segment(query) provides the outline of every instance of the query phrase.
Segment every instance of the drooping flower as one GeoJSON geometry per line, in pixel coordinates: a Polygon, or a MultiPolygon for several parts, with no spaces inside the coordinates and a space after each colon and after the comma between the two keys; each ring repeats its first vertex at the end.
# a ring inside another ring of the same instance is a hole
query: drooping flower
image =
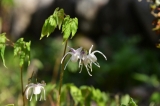
{"type": "Polygon", "coordinates": [[[26,86],[25,93],[27,100],[28,98],[29,92],[31,89],[31,93],[30,102],[32,99],[33,93],[36,97],[36,102],[37,100],[37,95],[40,94],[40,102],[43,96],[44,100],[46,100],[45,93],[45,91],[44,86],[46,85],[43,80],[42,83],[36,83],[38,84],[31,83],[27,85],[26,86]],[[43,91],[43,95],[42,97],[42,93],[43,91]]]}
{"type": "Polygon", "coordinates": [[[78,73],[81,73],[83,66],[83,64],[86,68],[89,75],[92,76],[90,73],[90,70],[92,73],[92,63],[96,65],[98,67],[100,67],[99,63],[97,61],[97,56],[96,58],[95,53],[99,53],[100,54],[107,60],[106,56],[101,52],[97,50],[96,50],[92,52],[91,53],[93,46],[93,44],[89,50],[88,55],[86,51],[82,50],[82,47],[79,48],[75,50],[76,49],[70,48],[70,52],[66,53],[62,59],[61,61],[61,65],[65,57],[69,54],[71,54],[71,56],[67,63],[66,64],[64,69],[65,71],[66,67],[70,61],[75,62],[79,62],[79,64],[80,72],[78,73]]]}
{"type": "Polygon", "coordinates": [[[88,56],[85,52],[83,55],[82,59],[83,63],[82,65],[81,63],[81,69],[79,73],[81,73],[83,65],[84,63],[84,65],[86,68],[89,75],[92,76],[89,71],[89,69],[90,69],[92,73],[92,63],[96,65],[98,67],[100,67],[99,63],[97,61],[97,57],[93,54],[98,53],[99,53],[107,60],[106,56],[101,52],[97,50],[96,50],[92,52],[91,53],[93,46],[93,44],[89,50],[88,56]]]}
{"type": "Polygon", "coordinates": [[[89,75],[92,76],[89,71],[90,68],[92,72],[92,65],[91,61],[88,57],[87,53],[85,51],[83,54],[82,60],[82,64],[81,62],[79,66],[80,68],[80,72],[78,73],[81,73],[83,66],[83,64],[86,68],[89,75]]]}
{"type": "Polygon", "coordinates": [[[65,57],[69,54],[71,54],[71,56],[67,63],[66,64],[64,69],[65,71],[66,67],[70,61],[75,62],[77,62],[79,58],[81,60],[82,55],[81,57],[81,55],[82,47],[81,47],[77,49],[76,50],[72,48],[70,48],[70,52],[67,52],[64,56],[61,61],[61,65],[65,57]]]}

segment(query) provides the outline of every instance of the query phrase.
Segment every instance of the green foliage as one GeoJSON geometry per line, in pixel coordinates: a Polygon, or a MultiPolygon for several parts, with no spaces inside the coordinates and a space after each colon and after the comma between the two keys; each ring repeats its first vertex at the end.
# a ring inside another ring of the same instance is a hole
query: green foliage
{"type": "Polygon", "coordinates": [[[122,97],[121,102],[122,103],[121,106],[138,106],[134,101],[133,99],[128,96],[130,95],[126,95],[122,97]]]}
{"type": "Polygon", "coordinates": [[[73,18],[69,18],[71,17],[67,15],[64,19],[64,22],[62,26],[63,40],[64,43],[70,36],[71,34],[71,38],[74,36],[77,31],[78,27],[77,28],[78,24],[78,19],[76,18],[71,19],[73,18]]]}
{"type": "Polygon", "coordinates": [[[56,8],[54,14],[53,15],[55,16],[56,22],[57,23],[59,30],[61,29],[61,26],[63,21],[65,13],[64,13],[64,10],[62,9],[59,10],[59,8],[56,8]],[[59,11],[58,11],[59,10],[59,11]]]}
{"type": "Polygon", "coordinates": [[[8,6],[6,7],[13,6],[14,5],[14,1],[12,0],[1,0],[1,3],[3,7],[8,6]]]}
{"type": "Polygon", "coordinates": [[[146,76],[148,75],[137,73],[136,73],[133,75],[134,79],[135,79],[140,81],[146,83],[155,87],[158,87],[160,84],[156,75],[146,76]]]}
{"type": "Polygon", "coordinates": [[[137,106],[137,105],[133,100],[131,97],[130,100],[128,104],[130,106],[137,106]]]}
{"type": "Polygon", "coordinates": [[[47,37],[53,32],[54,32],[55,29],[58,25],[58,27],[60,31],[62,25],[63,41],[64,43],[70,36],[71,34],[71,38],[74,36],[77,31],[78,27],[78,19],[76,18],[70,18],[70,16],[68,15],[65,16],[64,10],[62,9],[59,10],[59,8],[56,8],[53,14],[46,19],[44,25],[43,25],[41,34],[40,41],[43,37],[47,36],[47,37]]]}
{"type": "Polygon", "coordinates": [[[9,105],[5,105],[8,106],[14,106],[14,104],[7,104],[9,105]]]}
{"type": "MultiPolygon", "coordinates": [[[[88,86],[82,85],[84,86],[77,87],[73,84],[67,83],[69,84],[64,84],[62,87],[61,104],[63,106],[63,105],[72,106],[72,105],[79,106],[90,106],[94,104],[98,106],[113,106],[120,105],[119,103],[117,104],[116,100],[111,98],[109,94],[106,93],[99,90],[100,89],[95,89],[94,87],[88,86]]],[[[133,100],[129,95],[124,95],[123,97],[122,95],[121,102],[121,106],[137,106],[136,104],[133,100]]],[[[49,88],[54,88],[49,91],[49,89],[47,89],[46,88],[47,92],[50,92],[54,89],[55,92],[57,91],[58,93],[58,89],[55,86],[55,85],[51,87],[51,85],[50,84],[45,87],[49,88]]],[[[58,96],[54,96],[55,101],[56,100],[58,96]]],[[[56,95],[56,93],[52,94],[55,95],[56,95]]],[[[50,93],[48,93],[46,93],[48,94],[50,93]]],[[[120,101],[119,99],[118,101],[120,101]]]]}
{"type": "Polygon", "coordinates": [[[70,92],[72,97],[75,102],[76,105],[78,105],[78,103],[79,103],[83,104],[83,100],[84,102],[81,90],[79,89],[75,86],[70,86],[70,92]]]}
{"type": "Polygon", "coordinates": [[[45,36],[47,36],[48,37],[55,29],[57,25],[56,26],[56,21],[54,17],[55,16],[51,16],[46,20],[45,21],[45,22],[43,26],[40,39],[41,39],[45,36]]]}
{"type": "Polygon", "coordinates": [[[19,56],[20,62],[19,66],[20,65],[21,68],[23,66],[26,58],[27,58],[28,64],[29,66],[30,62],[30,48],[31,42],[30,41],[28,42],[23,41],[23,38],[18,39],[17,41],[14,45],[14,56],[19,56]]]}
{"type": "Polygon", "coordinates": [[[3,33],[1,34],[0,35],[0,50],[1,56],[3,63],[3,64],[6,68],[5,62],[4,55],[6,44],[5,45],[6,41],[6,36],[5,35],[7,34],[3,33]]]}
{"type": "Polygon", "coordinates": [[[157,105],[158,106],[159,103],[160,105],[160,92],[156,92],[152,94],[150,100],[152,102],[156,103],[157,105]]]}
{"type": "Polygon", "coordinates": [[[121,102],[122,106],[124,105],[124,106],[128,104],[130,100],[130,96],[128,95],[124,95],[123,97],[122,95],[121,102]]]}
{"type": "Polygon", "coordinates": [[[48,36],[47,37],[54,31],[57,26],[58,26],[60,30],[61,28],[61,27],[64,17],[64,10],[62,9],[58,10],[60,9],[58,8],[57,7],[52,15],[47,18],[49,19],[46,19],[44,25],[43,25],[41,34],[40,41],[44,36],[48,36]]]}
{"type": "MultiPolygon", "coordinates": [[[[146,63],[145,56],[147,57],[149,55],[138,55],[139,52],[135,45],[138,41],[137,38],[132,41],[132,37],[130,42],[125,41],[124,45],[117,45],[117,43],[116,42],[116,46],[120,48],[112,57],[113,58],[113,62],[106,65],[106,69],[102,69],[101,73],[97,72],[98,73],[96,77],[95,78],[97,82],[104,82],[99,79],[102,78],[101,74],[103,74],[102,70],[108,70],[114,72],[114,76],[112,81],[119,82],[120,77],[117,81],[117,79],[116,74],[119,78],[119,76],[124,76],[123,72],[128,74],[123,78],[128,79],[125,77],[129,77],[133,67],[133,70],[137,70],[137,66],[141,67],[140,63],[146,64],[144,63],[146,63]]],[[[76,106],[89,106],[93,105],[102,106],[119,106],[120,104],[113,98],[108,94],[104,92],[103,92],[99,89],[89,86],[84,86],[78,87],[73,84],[64,84],[62,87],[61,104],[65,105],[67,104],[71,104],[67,106],[72,106],[73,103],[76,106]]],[[[62,28],[63,38],[63,42],[65,42],[69,37],[73,37],[77,31],[78,27],[78,19],[76,18],[70,18],[70,16],[65,14],[63,9],[56,8],[56,9],[52,15],[46,19],[42,29],[42,31],[40,39],[41,39],[46,36],[48,37],[58,26],[59,30],[62,28]]],[[[22,67],[27,57],[28,63],[29,66],[30,62],[30,49],[31,41],[27,42],[23,41],[23,38],[20,38],[14,45],[14,56],[19,56],[20,60],[20,66],[22,67]]],[[[54,98],[56,102],[56,100],[58,96],[55,94],[58,94],[58,89],[57,89],[55,84],[51,83],[47,84],[45,88],[46,92],[46,96],[49,97],[51,96],[50,102],[54,102],[54,98]]],[[[158,86],[159,85],[158,78],[155,76],[147,77],[149,76],[137,75],[139,74],[135,75],[135,80],[137,77],[137,80],[150,83],[154,85],[154,86],[158,86]]],[[[52,44],[52,42],[48,41],[49,46],[50,45],[57,46],[57,48],[52,49],[53,51],[48,50],[48,52],[45,51],[49,59],[54,59],[50,57],[54,56],[53,55],[52,53],[56,53],[54,55],[57,58],[61,52],[61,48],[59,48],[58,41],[56,40],[57,42],[52,44]]],[[[120,99],[121,106],[137,106],[137,105],[129,95],[125,95],[120,98],[117,99],[120,99]]],[[[4,54],[6,41],[5,34],[0,34],[0,47],[1,55],[4,66],[5,66],[4,54]]],[[[151,100],[158,103],[159,101],[159,92],[158,94],[157,92],[152,95],[151,100]]],[[[74,66],[78,67],[78,63],[73,66],[73,64],[69,64],[70,66],[68,69],[73,72],[76,72],[73,70],[78,70],[74,66]]],[[[37,102],[37,101],[32,100],[34,101],[29,102],[30,106],[35,106],[37,102]]],[[[48,63],[51,63],[43,54],[40,54],[48,63]]],[[[1,84],[2,85],[7,82],[10,85],[10,81],[7,78],[5,83],[3,80],[1,84]]],[[[153,65],[149,65],[147,66],[153,66],[154,68],[154,60],[153,62],[151,58],[151,64],[153,65]]],[[[9,104],[5,106],[14,106],[14,104],[9,104]]],[[[35,51],[35,53],[36,57],[37,55],[37,47],[35,51]]],[[[16,80],[19,78],[16,72],[16,80]]],[[[111,81],[109,77],[107,77],[107,81],[111,81]]],[[[20,81],[17,81],[17,82],[11,84],[15,85],[20,81]]],[[[6,92],[11,89],[9,89],[5,91],[4,95],[6,95],[6,92]]],[[[0,73],[2,77],[5,74],[1,73],[0,73]]],[[[86,78],[83,77],[82,79],[86,81],[86,78]]],[[[79,82],[82,80],[77,80],[79,78],[75,79],[79,82]]],[[[120,85],[115,83],[111,82],[113,84],[118,85],[120,85]]],[[[15,75],[14,71],[11,72],[15,75]]],[[[121,41],[124,38],[120,38],[121,41]]],[[[127,89],[126,85],[124,84],[126,88],[124,89],[127,89]]],[[[14,90],[17,94],[16,90],[18,89],[14,90]]],[[[42,51],[41,49],[40,47],[40,51],[42,51]]],[[[142,67],[142,69],[144,68],[146,67],[142,67]]],[[[106,82],[106,78],[105,76],[105,80],[106,82]]],[[[70,75],[68,78],[71,77],[70,75]]],[[[111,85],[108,84],[107,86],[111,85]]],[[[11,73],[8,74],[11,75],[11,73]]],[[[114,41],[115,43],[115,38],[114,41]]],[[[17,62],[13,63],[14,64],[17,62]]],[[[48,69],[48,64],[47,67],[48,69]]],[[[13,76],[12,79],[14,78],[13,76]]]]}
{"type": "Polygon", "coordinates": [[[94,100],[98,105],[99,106],[105,106],[105,105],[107,102],[107,96],[103,91],[102,93],[99,89],[95,89],[94,87],[91,87],[91,91],[92,97],[91,95],[92,100],[94,100]]]}

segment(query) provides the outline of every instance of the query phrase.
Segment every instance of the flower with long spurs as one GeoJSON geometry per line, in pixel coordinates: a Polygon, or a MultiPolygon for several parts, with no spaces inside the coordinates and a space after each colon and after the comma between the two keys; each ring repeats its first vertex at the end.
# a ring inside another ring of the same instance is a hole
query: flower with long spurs
{"type": "Polygon", "coordinates": [[[89,67],[92,73],[92,63],[96,65],[98,67],[100,67],[99,63],[97,61],[97,57],[93,54],[98,53],[99,53],[107,60],[106,56],[101,52],[97,50],[96,50],[92,52],[91,53],[93,46],[93,44],[89,50],[88,56],[86,53],[83,53],[83,55],[82,59],[83,63],[79,64],[81,65],[81,69],[79,73],[81,73],[83,65],[84,64],[87,70],[89,75],[92,76],[89,71],[89,67]]]}
{"type": "Polygon", "coordinates": [[[66,64],[64,69],[65,71],[66,67],[70,61],[75,62],[79,61],[78,60],[79,58],[81,62],[82,54],[81,56],[82,47],[81,47],[77,49],[76,50],[72,48],[70,48],[70,52],[67,52],[64,56],[61,61],[61,65],[65,57],[69,54],[71,54],[71,56],[67,63],[66,64]]]}
{"type": "Polygon", "coordinates": [[[44,98],[44,100],[46,100],[45,93],[44,85],[45,86],[46,85],[44,81],[40,82],[42,83],[36,83],[38,84],[31,83],[27,85],[26,84],[25,94],[27,99],[28,99],[29,91],[32,90],[31,93],[30,102],[32,99],[33,93],[36,97],[36,102],[37,100],[37,95],[40,94],[41,94],[40,96],[40,102],[42,98],[42,93],[41,95],[42,91],[43,91],[44,96],[43,94],[44,98]]]}

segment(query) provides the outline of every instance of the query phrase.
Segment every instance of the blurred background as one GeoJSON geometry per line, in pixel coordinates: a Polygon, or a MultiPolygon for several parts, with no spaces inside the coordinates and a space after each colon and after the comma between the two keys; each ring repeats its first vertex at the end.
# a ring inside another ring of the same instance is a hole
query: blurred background
{"type": "MultiPolygon", "coordinates": [[[[0,0],[0,33],[6,32],[8,38],[15,42],[18,38],[23,37],[27,41],[31,40],[31,64],[29,67],[25,66],[24,71],[24,84],[26,85],[28,80],[31,76],[32,72],[35,71],[38,82],[43,80],[47,83],[51,83],[55,84],[59,82],[59,77],[60,63],[62,56],[64,44],[62,46],[62,34],[58,29],[47,38],[39,40],[44,21],[52,14],[57,7],[63,8],[66,14],[70,15],[72,18],[77,17],[79,24],[78,30],[76,36],[71,40],[69,40],[69,46],[76,48],[83,47],[88,50],[93,43],[94,46],[94,50],[98,50],[104,53],[108,60],[106,61],[100,54],[96,54],[101,67],[99,68],[93,65],[92,77],[90,77],[84,67],[81,75],[79,72],[78,65],[74,63],[70,63],[65,71],[64,76],[63,83],[73,83],[78,87],[84,85],[92,86],[112,95],[119,95],[128,94],[137,100],[140,106],[148,106],[152,102],[160,103],[160,84],[159,80],[160,76],[160,52],[156,45],[158,42],[158,35],[152,31],[152,22],[154,19],[150,12],[150,3],[145,0],[140,1],[134,0],[24,0],[0,0]]],[[[8,46],[5,52],[6,65],[8,68],[4,67],[1,60],[0,65],[0,105],[3,106],[10,103],[14,103],[16,105],[21,104],[21,97],[20,74],[18,59],[13,56],[13,48],[8,46]]]]}

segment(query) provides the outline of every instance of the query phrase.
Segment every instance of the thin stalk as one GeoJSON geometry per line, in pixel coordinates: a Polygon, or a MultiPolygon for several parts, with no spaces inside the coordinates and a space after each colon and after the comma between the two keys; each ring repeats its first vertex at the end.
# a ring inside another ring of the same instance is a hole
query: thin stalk
{"type": "Polygon", "coordinates": [[[25,106],[25,101],[23,89],[24,89],[23,84],[23,72],[22,67],[20,67],[21,71],[21,84],[22,94],[23,102],[23,106],[25,106]]]}
{"type": "MultiPolygon", "coordinates": [[[[63,80],[64,68],[64,62],[62,62],[61,68],[60,79],[60,83],[59,88],[58,97],[57,106],[60,106],[60,101],[61,93],[61,89],[63,80]]],[[[65,55],[68,41],[68,38],[65,42],[65,46],[63,54],[63,57],[65,55]]],[[[65,60],[65,59],[64,58],[64,60],[65,60]]]]}

